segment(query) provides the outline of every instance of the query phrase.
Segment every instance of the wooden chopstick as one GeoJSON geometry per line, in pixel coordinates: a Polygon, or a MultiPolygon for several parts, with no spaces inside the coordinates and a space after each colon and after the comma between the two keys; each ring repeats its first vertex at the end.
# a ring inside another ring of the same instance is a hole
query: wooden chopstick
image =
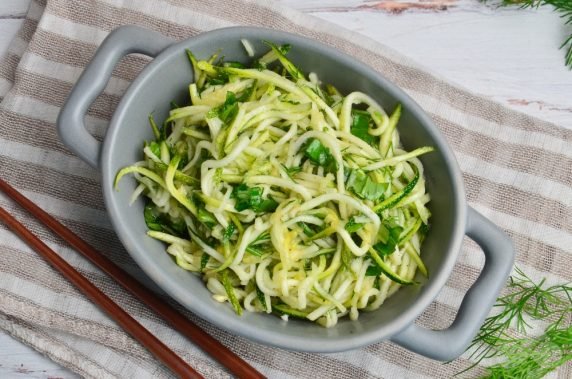
{"type": "Polygon", "coordinates": [[[110,316],[120,326],[144,346],[157,358],[181,378],[204,378],[196,371],[133,318],[80,273],[32,233],[5,210],[0,206],[0,219],[16,234],[45,259],[67,279],[110,316]]]}
{"type": "Polygon", "coordinates": [[[124,288],[152,309],[170,324],[174,328],[187,337],[205,352],[239,378],[265,378],[265,376],[206,332],[145,287],[123,270],[86,242],[3,180],[0,178],[0,189],[11,198],[73,247],[89,260],[112,278],[124,288]]]}

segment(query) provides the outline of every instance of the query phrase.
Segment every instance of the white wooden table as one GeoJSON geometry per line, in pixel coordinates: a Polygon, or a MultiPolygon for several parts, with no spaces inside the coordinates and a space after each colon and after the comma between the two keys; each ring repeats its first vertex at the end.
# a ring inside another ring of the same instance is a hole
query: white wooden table
{"type": "MultiPolygon", "coordinates": [[[[572,32],[572,27],[565,28],[558,16],[549,10],[527,11],[515,9],[498,9],[490,2],[486,5],[476,0],[384,0],[372,1],[350,0],[277,0],[283,3],[360,33],[381,42],[410,57],[450,80],[512,108],[572,129],[572,72],[563,66],[564,52],[558,49],[566,34],[572,32]]],[[[76,376],[0,331],[0,378],[71,378],[76,376]]],[[[15,35],[25,16],[29,0],[0,0],[0,56],[4,53],[11,39],[15,35]]]]}

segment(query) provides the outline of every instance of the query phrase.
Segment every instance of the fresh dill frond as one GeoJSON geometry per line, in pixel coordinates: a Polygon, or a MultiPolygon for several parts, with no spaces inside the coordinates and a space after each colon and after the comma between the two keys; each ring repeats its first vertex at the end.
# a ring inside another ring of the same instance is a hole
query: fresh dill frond
{"type": "Polygon", "coordinates": [[[487,368],[487,378],[542,378],[549,373],[572,359],[572,326],[566,326],[562,325],[564,319],[562,318],[549,326],[541,336],[534,338],[526,338],[514,339],[508,343],[499,345],[498,348],[506,358],[504,362],[493,365],[487,368]]]}
{"type": "Polygon", "coordinates": [[[561,284],[545,287],[545,278],[536,284],[522,270],[515,268],[516,274],[510,277],[507,287],[508,293],[498,298],[494,308],[496,312],[485,320],[479,332],[467,350],[472,351],[469,359],[476,361],[473,365],[459,373],[463,373],[473,368],[486,359],[495,357],[502,358],[501,362],[487,368],[486,378],[540,378],[556,368],[572,359],[572,286],[568,284],[561,284]],[[538,338],[527,335],[532,329],[531,320],[549,321],[549,325],[538,338]]]}
{"type": "MultiPolygon", "coordinates": [[[[547,6],[552,6],[556,12],[560,14],[560,17],[564,19],[564,24],[572,27],[572,0],[502,0],[500,5],[504,6],[519,5],[522,9],[531,8],[537,8],[547,6]]],[[[565,58],[565,65],[572,69],[572,31],[563,42],[560,48],[562,49],[566,49],[565,58]]]]}

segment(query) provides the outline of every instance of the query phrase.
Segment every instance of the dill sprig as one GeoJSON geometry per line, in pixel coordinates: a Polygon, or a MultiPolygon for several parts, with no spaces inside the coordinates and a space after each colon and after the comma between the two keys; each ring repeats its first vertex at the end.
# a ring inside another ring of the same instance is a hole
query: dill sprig
{"type": "Polygon", "coordinates": [[[541,336],[534,338],[524,338],[516,339],[506,344],[499,346],[499,349],[506,358],[504,362],[493,365],[487,368],[487,378],[492,378],[496,379],[505,378],[542,378],[549,373],[572,359],[572,326],[562,326],[563,319],[559,319],[555,323],[550,325],[541,336]]]}
{"type": "MultiPolygon", "coordinates": [[[[556,12],[560,14],[560,17],[564,19],[564,25],[572,25],[572,0],[502,0],[501,3],[503,6],[518,5],[522,8],[537,8],[545,6],[552,6],[556,12]]],[[[562,49],[566,49],[565,58],[565,65],[572,69],[572,32],[564,41],[560,47],[562,49]]]]}
{"type": "Polygon", "coordinates": [[[465,372],[475,367],[485,359],[496,357],[503,358],[501,362],[486,368],[486,378],[540,378],[556,368],[572,359],[572,328],[570,321],[572,314],[572,285],[562,284],[545,287],[545,278],[538,283],[533,282],[522,270],[515,268],[516,274],[511,276],[507,285],[508,294],[498,298],[495,307],[495,314],[487,318],[469,348],[472,352],[469,358],[476,360],[473,365],[458,374],[465,372]],[[532,329],[531,320],[542,320],[550,323],[540,336],[534,337],[526,335],[532,329]]]}

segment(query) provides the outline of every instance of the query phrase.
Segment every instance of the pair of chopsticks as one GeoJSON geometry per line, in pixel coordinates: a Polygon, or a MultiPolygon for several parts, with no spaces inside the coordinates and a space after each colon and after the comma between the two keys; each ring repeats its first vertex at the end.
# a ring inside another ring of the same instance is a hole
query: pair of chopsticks
{"type": "MultiPolygon", "coordinates": [[[[145,287],[65,226],[20,193],[6,182],[0,178],[0,190],[6,194],[103,271],[128,291],[166,320],[173,327],[192,341],[205,352],[239,378],[265,378],[262,374],[160,298],[145,287]]],[[[144,346],[157,358],[181,378],[202,378],[202,376],[120,307],[106,295],[0,206],[0,221],[5,224],[65,277],[111,317],[127,332],[144,346]]]]}

